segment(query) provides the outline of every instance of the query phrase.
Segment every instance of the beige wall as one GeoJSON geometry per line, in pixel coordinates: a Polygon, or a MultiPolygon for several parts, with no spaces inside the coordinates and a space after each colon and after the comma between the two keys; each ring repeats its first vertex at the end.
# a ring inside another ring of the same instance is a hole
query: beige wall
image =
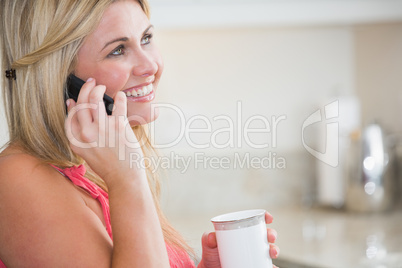
{"type": "MultiPolygon", "coordinates": [[[[287,117],[278,124],[276,150],[285,151],[302,150],[301,135],[302,122],[317,108],[318,103],[322,103],[337,94],[349,94],[354,91],[354,42],[352,29],[345,27],[311,27],[309,28],[260,28],[162,31],[157,34],[159,44],[165,59],[165,73],[159,88],[158,101],[177,105],[183,112],[187,119],[195,115],[204,115],[211,119],[218,115],[227,115],[238,121],[236,114],[237,100],[242,102],[243,123],[252,115],[262,115],[272,123],[271,117],[283,115],[287,117]]],[[[156,140],[164,144],[178,136],[180,126],[175,112],[161,110],[160,120],[156,122],[156,140]]],[[[272,134],[251,136],[255,144],[270,143],[269,150],[273,148],[272,134]]],[[[192,154],[193,148],[183,139],[173,150],[192,154]]],[[[193,136],[200,143],[209,139],[208,133],[193,136]]],[[[212,129],[224,128],[223,122],[212,122],[212,129]]],[[[219,154],[225,154],[229,150],[216,150],[210,147],[208,151],[219,154]]],[[[250,150],[250,147],[243,143],[238,150],[250,150]]],[[[261,127],[257,121],[255,127],[261,127]]]]}
{"type": "Polygon", "coordinates": [[[402,131],[402,23],[393,24],[371,25],[356,27],[355,32],[356,68],[356,86],[358,95],[362,103],[362,108],[363,122],[370,122],[371,120],[376,119],[384,124],[388,131],[393,133],[402,131]]]}
{"type": "MultiPolygon", "coordinates": [[[[273,207],[310,202],[314,188],[313,182],[314,172],[313,161],[302,145],[301,136],[302,124],[307,117],[318,109],[319,105],[331,100],[337,95],[349,95],[355,91],[355,57],[353,29],[348,27],[303,27],[298,28],[259,28],[161,31],[157,33],[159,44],[165,59],[165,73],[159,88],[158,102],[175,104],[185,114],[186,120],[195,115],[204,115],[210,119],[217,115],[226,115],[234,119],[235,123],[239,121],[236,117],[236,102],[241,101],[243,109],[243,124],[246,119],[254,115],[260,115],[266,118],[272,123],[271,116],[287,116],[278,124],[276,146],[272,145],[272,133],[250,136],[255,143],[271,142],[269,147],[264,149],[254,149],[244,143],[234,148],[219,149],[215,148],[201,149],[193,148],[184,137],[180,143],[161,152],[169,157],[170,151],[191,161],[190,166],[187,170],[179,166],[170,167],[163,200],[165,209],[170,217],[190,214],[195,212],[212,216],[220,212],[257,207],[273,207]],[[227,157],[232,161],[237,153],[251,152],[251,156],[262,157],[273,151],[286,160],[286,168],[282,169],[272,166],[268,168],[214,168],[208,164],[195,166],[195,159],[189,159],[199,152],[208,156],[227,157]]],[[[180,122],[176,113],[162,108],[160,117],[155,123],[156,142],[170,141],[178,135],[180,122]]],[[[193,142],[199,143],[208,141],[212,136],[208,133],[191,136],[193,142]]],[[[211,120],[212,130],[228,126],[211,120]]]]}

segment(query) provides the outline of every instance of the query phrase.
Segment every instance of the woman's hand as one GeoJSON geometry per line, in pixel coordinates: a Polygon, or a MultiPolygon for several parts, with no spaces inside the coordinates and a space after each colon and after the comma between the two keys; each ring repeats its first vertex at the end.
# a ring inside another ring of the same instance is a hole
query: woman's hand
{"type": "MultiPolygon", "coordinates": [[[[105,180],[108,185],[116,172],[132,172],[130,165],[130,158],[132,153],[137,154],[135,159],[141,159],[143,155],[137,139],[134,134],[127,119],[127,100],[124,92],[118,92],[114,98],[114,109],[111,116],[107,115],[105,107],[103,103],[103,96],[107,87],[100,85],[96,86],[96,81],[93,79],[88,79],[81,90],[76,104],[72,99],[67,100],[68,112],[68,117],[65,124],[66,133],[73,151],[84,159],[95,172],[105,180]]],[[[135,169],[136,175],[145,177],[145,171],[140,169],[135,169]]]]}
{"type": "MultiPolygon", "coordinates": [[[[111,260],[107,261],[107,266],[112,267],[169,267],[169,261],[162,231],[150,188],[146,177],[145,168],[137,165],[130,167],[131,163],[130,157],[132,153],[137,154],[136,159],[142,159],[143,155],[140,147],[127,119],[127,100],[124,92],[118,92],[114,97],[114,108],[111,116],[108,116],[103,102],[103,98],[106,88],[100,85],[96,86],[95,79],[87,81],[82,88],[76,104],[73,100],[68,99],[68,117],[65,124],[66,131],[72,150],[83,158],[89,165],[107,184],[109,198],[111,222],[113,229],[113,245],[109,246],[111,260]]],[[[97,237],[92,236],[92,243],[101,239],[97,237]]],[[[94,229],[87,232],[93,235],[94,229]]]]}
{"type": "MultiPolygon", "coordinates": [[[[202,258],[198,268],[221,268],[218,251],[217,244],[216,235],[214,231],[210,233],[205,233],[202,237],[202,258]]],[[[273,229],[267,228],[268,243],[274,243],[277,237],[277,232],[273,229]]],[[[269,253],[271,258],[274,259],[278,257],[279,253],[279,249],[275,244],[270,244],[270,248],[269,253]]],[[[265,220],[267,224],[272,223],[273,219],[272,214],[271,216],[267,211],[265,215],[265,220]]],[[[274,264],[273,267],[277,267],[274,264]]]]}

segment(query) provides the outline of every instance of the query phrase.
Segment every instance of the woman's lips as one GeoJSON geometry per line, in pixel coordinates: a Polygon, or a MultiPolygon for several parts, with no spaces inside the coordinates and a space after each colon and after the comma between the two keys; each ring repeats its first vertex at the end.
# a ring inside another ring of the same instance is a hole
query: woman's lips
{"type": "Polygon", "coordinates": [[[139,102],[145,102],[153,100],[155,97],[155,95],[153,89],[153,85],[151,82],[150,84],[139,87],[126,90],[122,91],[126,94],[128,100],[130,101],[139,102]]]}
{"type": "Polygon", "coordinates": [[[143,87],[139,87],[128,89],[123,91],[126,95],[128,97],[141,97],[145,96],[149,94],[153,91],[153,85],[151,82],[150,84],[142,86],[143,87]]]}

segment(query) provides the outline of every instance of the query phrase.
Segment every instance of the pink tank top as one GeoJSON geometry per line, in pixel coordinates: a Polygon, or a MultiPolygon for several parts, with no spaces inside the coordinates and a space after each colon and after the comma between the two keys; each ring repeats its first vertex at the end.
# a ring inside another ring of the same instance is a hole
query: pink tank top
{"type": "MultiPolygon", "coordinates": [[[[107,193],[94,183],[84,177],[86,170],[84,164],[79,166],[75,166],[68,168],[63,169],[53,166],[55,168],[61,173],[69,179],[76,185],[87,191],[94,199],[98,200],[101,205],[106,224],[106,229],[110,237],[113,239],[112,234],[112,230],[110,218],[108,195],[107,193]]],[[[182,250],[178,250],[166,243],[167,252],[169,257],[170,267],[173,268],[196,268],[194,263],[186,252],[182,250]]],[[[0,268],[7,268],[1,260],[0,259],[0,268]]]]}

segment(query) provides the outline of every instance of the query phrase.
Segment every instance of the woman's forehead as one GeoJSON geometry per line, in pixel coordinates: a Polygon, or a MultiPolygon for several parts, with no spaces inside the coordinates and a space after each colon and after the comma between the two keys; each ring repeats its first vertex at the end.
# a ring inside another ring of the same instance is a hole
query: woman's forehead
{"type": "Polygon", "coordinates": [[[95,30],[91,35],[90,39],[94,39],[98,42],[107,42],[111,39],[118,37],[125,36],[131,38],[141,37],[145,29],[149,27],[150,23],[146,15],[137,1],[117,1],[110,5],[105,11],[99,24],[95,30]]]}

